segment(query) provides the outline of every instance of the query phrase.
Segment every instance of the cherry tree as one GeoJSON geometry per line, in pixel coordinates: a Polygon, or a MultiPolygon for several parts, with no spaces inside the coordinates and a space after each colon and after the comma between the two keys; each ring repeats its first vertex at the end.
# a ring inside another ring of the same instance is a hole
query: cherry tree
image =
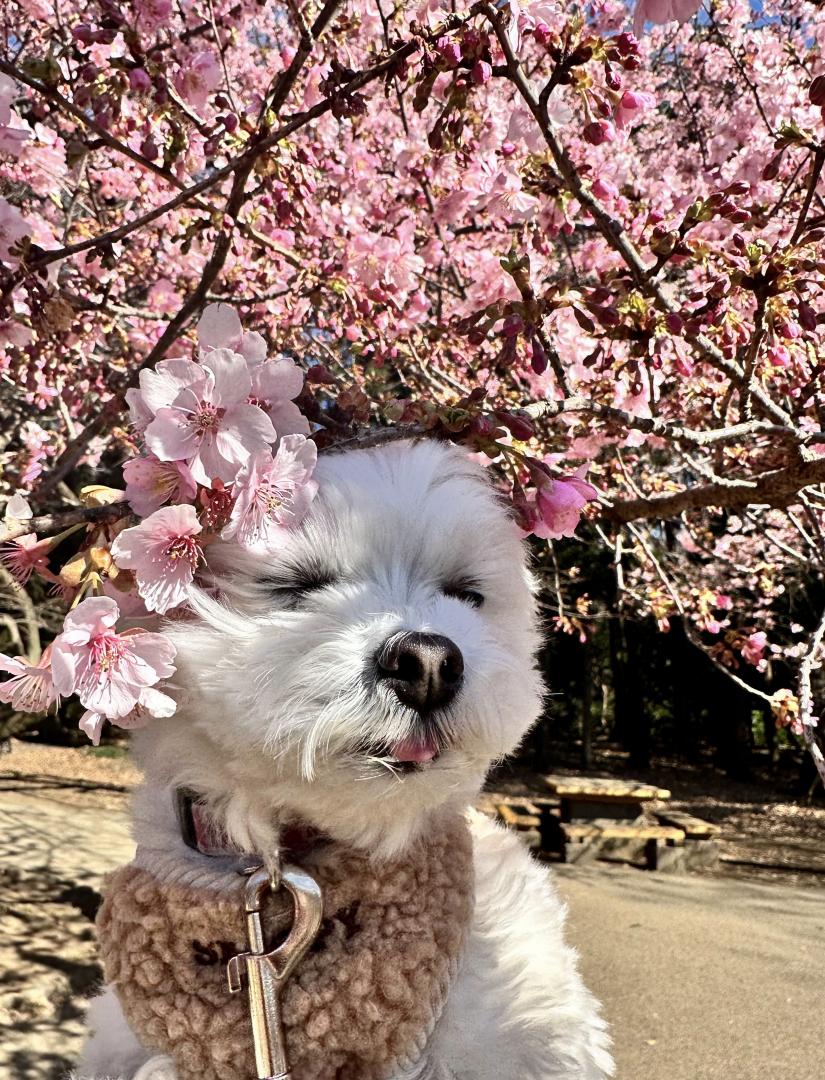
{"type": "MultiPolygon", "coordinates": [[[[328,0],[323,5],[259,0],[8,0],[0,17],[0,352],[5,585],[16,584],[6,628],[19,656],[4,658],[0,697],[22,712],[47,708],[58,694],[78,694],[94,738],[106,718],[127,727],[175,707],[159,687],[173,665],[156,617],[179,610],[217,535],[265,549],[301,520],[314,494],[314,456],[326,448],[425,435],[457,441],[488,465],[522,529],[553,548],[585,532],[610,551],[621,609],[654,614],[663,631],[679,616],[691,639],[807,742],[825,778],[811,678],[822,661],[825,610],[804,626],[777,618],[777,598],[793,584],[821,581],[825,557],[823,290],[825,286],[825,24],[814,2],[638,0],[633,11],[617,0],[395,4],[382,0],[328,0]],[[795,681],[766,693],[746,677],[774,657],[796,671],[795,681]],[[145,620],[144,630],[117,632],[119,614],[145,620]],[[39,600],[46,582],[58,599],[39,600]]],[[[556,572],[557,628],[586,637],[593,604],[556,572]]]]}

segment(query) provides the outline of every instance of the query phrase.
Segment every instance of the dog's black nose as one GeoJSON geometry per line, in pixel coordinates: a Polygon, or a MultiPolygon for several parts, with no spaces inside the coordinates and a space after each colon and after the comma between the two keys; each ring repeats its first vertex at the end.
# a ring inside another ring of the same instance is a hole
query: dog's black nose
{"type": "Polygon", "coordinates": [[[463,655],[453,641],[441,635],[417,632],[401,632],[388,639],[376,656],[377,677],[390,686],[401,702],[425,714],[449,704],[457,694],[463,678],[464,666],[463,655]]]}

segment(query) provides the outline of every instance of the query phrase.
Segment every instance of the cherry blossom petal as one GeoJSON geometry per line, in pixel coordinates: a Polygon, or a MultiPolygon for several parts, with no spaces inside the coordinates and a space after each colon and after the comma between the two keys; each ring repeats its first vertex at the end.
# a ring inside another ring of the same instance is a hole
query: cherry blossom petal
{"type": "Polygon", "coordinates": [[[200,385],[206,374],[200,365],[185,359],[169,359],[157,363],[154,369],[148,368],[140,372],[140,392],[143,404],[151,413],[156,414],[160,408],[171,406],[177,399],[182,389],[200,385]]]}
{"type": "Polygon", "coordinates": [[[203,366],[212,372],[214,377],[214,391],[213,402],[224,407],[243,401],[249,396],[252,384],[246,362],[243,356],[228,349],[214,349],[204,357],[203,366]]]}
{"type": "Polygon", "coordinates": [[[199,346],[203,349],[234,349],[241,339],[242,333],[242,327],[240,319],[235,308],[229,304],[223,303],[214,303],[205,308],[197,325],[197,333],[199,346]]]}

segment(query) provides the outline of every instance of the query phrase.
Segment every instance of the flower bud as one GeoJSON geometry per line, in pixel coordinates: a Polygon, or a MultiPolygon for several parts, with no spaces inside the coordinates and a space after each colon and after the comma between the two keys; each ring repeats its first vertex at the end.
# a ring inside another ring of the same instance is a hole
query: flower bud
{"type": "Polygon", "coordinates": [[[503,410],[497,410],[495,413],[496,418],[509,430],[514,438],[520,441],[525,441],[531,438],[535,432],[534,426],[528,417],[503,410]]]}
{"type": "Polygon", "coordinates": [[[672,334],[682,335],[681,334],[684,328],[684,323],[680,315],[674,312],[670,312],[665,317],[664,321],[667,328],[672,334]]]}
{"type": "Polygon", "coordinates": [[[764,166],[761,176],[763,180],[769,181],[775,179],[779,173],[782,159],[784,152],[784,147],[764,166]]]}
{"type": "Polygon", "coordinates": [[[130,88],[137,93],[146,93],[151,89],[152,85],[150,77],[144,68],[135,68],[130,71],[128,76],[130,88]]]}
{"type": "Polygon", "coordinates": [[[750,185],[745,181],[740,180],[730,184],[725,190],[728,195],[732,197],[740,197],[749,194],[750,190],[750,185]]]}
{"type": "Polygon", "coordinates": [[[626,90],[623,94],[620,102],[621,108],[630,111],[642,108],[644,105],[644,99],[638,94],[630,90],[626,90]]]}
{"type": "Polygon", "coordinates": [[[552,40],[552,32],[547,24],[543,22],[539,22],[535,27],[533,33],[536,42],[540,45],[545,45],[552,40]]]}
{"type": "Polygon", "coordinates": [[[483,85],[487,83],[492,76],[492,69],[490,64],[479,59],[473,66],[471,73],[472,82],[476,85],[483,85]]]}
{"type": "Polygon", "coordinates": [[[598,120],[590,123],[585,126],[582,135],[585,141],[595,146],[614,141],[615,137],[615,129],[610,121],[604,120],[598,120]]]}
{"type": "Polygon", "coordinates": [[[816,106],[825,106],[825,75],[818,75],[812,82],[808,94],[810,102],[816,106]]]}
{"type": "Polygon", "coordinates": [[[460,45],[456,42],[451,40],[447,37],[441,37],[436,40],[435,47],[436,51],[448,67],[456,67],[461,60],[462,56],[460,45]]]}
{"type": "Polygon", "coordinates": [[[622,78],[615,68],[608,63],[605,63],[605,81],[608,88],[613,91],[618,91],[622,85],[622,78]]]}
{"type": "Polygon", "coordinates": [[[487,416],[477,416],[472,421],[470,427],[471,432],[478,437],[487,438],[491,436],[495,429],[495,425],[491,419],[487,416]]]}
{"type": "Polygon", "coordinates": [[[799,322],[803,329],[809,332],[815,331],[817,327],[817,316],[813,307],[806,302],[800,300],[797,309],[799,322]]]}
{"type": "Polygon", "coordinates": [[[540,341],[534,337],[531,343],[532,348],[531,359],[531,367],[535,374],[540,375],[546,371],[548,366],[548,357],[540,341]]]}
{"type": "Polygon", "coordinates": [[[143,156],[149,160],[154,161],[158,156],[159,151],[157,144],[152,136],[147,136],[142,142],[140,146],[140,151],[143,156]]]}
{"type": "Polygon", "coordinates": [[[776,367],[788,367],[791,363],[791,357],[786,347],[780,344],[775,344],[767,350],[767,357],[770,363],[776,367]]]}
{"type": "Polygon", "coordinates": [[[637,39],[633,33],[626,32],[618,35],[613,39],[616,47],[622,57],[627,57],[638,52],[639,44],[637,39]]]}
{"type": "Polygon", "coordinates": [[[614,199],[618,197],[619,191],[617,187],[611,181],[598,177],[591,183],[591,189],[594,195],[600,199],[614,199]]]}

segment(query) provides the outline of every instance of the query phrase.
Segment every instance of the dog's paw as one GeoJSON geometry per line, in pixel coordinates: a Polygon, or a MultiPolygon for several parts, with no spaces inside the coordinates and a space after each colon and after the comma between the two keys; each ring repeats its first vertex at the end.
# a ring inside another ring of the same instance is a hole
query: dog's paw
{"type": "Polygon", "coordinates": [[[132,1080],[178,1080],[177,1075],[172,1059],[165,1055],[160,1055],[152,1058],[143,1065],[134,1076],[132,1080]]]}

